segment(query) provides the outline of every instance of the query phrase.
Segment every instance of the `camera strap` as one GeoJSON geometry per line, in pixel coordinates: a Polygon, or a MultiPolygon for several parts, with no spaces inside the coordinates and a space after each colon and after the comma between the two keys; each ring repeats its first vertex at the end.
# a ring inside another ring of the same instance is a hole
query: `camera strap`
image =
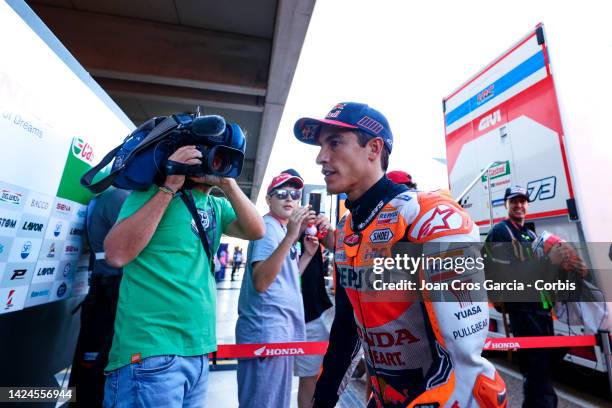
{"type": "Polygon", "coordinates": [[[213,258],[211,252],[211,244],[207,235],[204,230],[201,220],[196,207],[194,198],[191,190],[182,190],[180,193],[180,197],[185,204],[189,211],[194,221],[201,241],[205,251],[208,258],[209,266],[210,270],[214,277],[213,258]]]}

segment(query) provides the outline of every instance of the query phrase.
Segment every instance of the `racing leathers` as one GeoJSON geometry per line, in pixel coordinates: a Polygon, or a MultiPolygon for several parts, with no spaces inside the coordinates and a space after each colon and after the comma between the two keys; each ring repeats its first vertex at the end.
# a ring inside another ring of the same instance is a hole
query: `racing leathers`
{"type": "Polygon", "coordinates": [[[392,183],[384,176],[358,199],[345,205],[351,211],[340,220],[336,233],[335,257],[336,275],[336,313],[331,330],[329,345],[315,391],[314,407],[334,407],[341,393],[347,371],[359,348],[363,348],[373,391],[368,407],[504,407],[507,401],[505,384],[493,366],[480,356],[488,329],[488,309],[486,301],[473,300],[465,291],[450,291],[454,301],[432,301],[433,293],[428,290],[414,291],[383,289],[377,280],[399,282],[406,280],[433,282],[445,282],[459,278],[464,281],[483,281],[482,269],[458,275],[452,270],[419,269],[413,273],[397,269],[374,273],[375,258],[392,257],[397,248],[418,248],[418,256],[465,256],[479,240],[478,228],[460,206],[444,194],[408,191],[406,187],[392,183]],[[443,254],[439,251],[446,246],[455,246],[443,254]]]}

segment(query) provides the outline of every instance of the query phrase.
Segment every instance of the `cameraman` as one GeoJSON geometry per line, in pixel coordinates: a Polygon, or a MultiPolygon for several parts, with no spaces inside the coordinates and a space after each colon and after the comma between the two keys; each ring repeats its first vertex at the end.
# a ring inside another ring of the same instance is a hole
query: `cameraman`
{"type": "MultiPolygon", "coordinates": [[[[185,182],[185,175],[166,176],[164,185],[132,193],[125,202],[120,213],[118,222],[109,233],[104,244],[107,262],[114,267],[124,267],[124,276],[121,285],[115,325],[115,333],[107,367],[104,407],[141,405],[146,406],[182,407],[205,406],[208,381],[208,353],[216,350],[215,315],[216,292],[211,267],[212,261],[205,252],[194,221],[187,207],[176,195],[185,182]]],[[[254,206],[240,189],[234,179],[205,176],[191,179],[195,184],[193,194],[200,220],[210,246],[210,253],[216,253],[222,234],[249,240],[259,239],[265,233],[264,225],[254,206]],[[220,188],[228,199],[209,196],[209,192],[213,185],[220,188]]],[[[189,165],[201,165],[202,153],[193,146],[183,146],[170,155],[169,160],[189,165]]]]}

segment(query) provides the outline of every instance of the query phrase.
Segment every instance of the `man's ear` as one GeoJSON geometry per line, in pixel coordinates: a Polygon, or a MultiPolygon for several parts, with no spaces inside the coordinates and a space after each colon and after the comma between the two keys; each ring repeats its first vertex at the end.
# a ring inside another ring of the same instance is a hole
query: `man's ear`
{"type": "Polygon", "coordinates": [[[266,202],[267,205],[270,206],[270,196],[266,194],[265,198],[266,202]]]}
{"type": "Polygon", "coordinates": [[[372,139],[368,141],[367,148],[369,149],[368,156],[370,160],[373,160],[381,154],[383,149],[384,149],[384,143],[382,139],[382,138],[377,137],[372,139]]]}

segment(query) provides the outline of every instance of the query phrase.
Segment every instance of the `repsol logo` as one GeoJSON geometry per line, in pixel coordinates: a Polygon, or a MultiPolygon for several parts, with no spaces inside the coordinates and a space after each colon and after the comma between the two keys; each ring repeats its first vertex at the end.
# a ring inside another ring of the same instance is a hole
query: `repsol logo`
{"type": "Polygon", "coordinates": [[[493,113],[482,118],[479,123],[478,130],[481,131],[493,126],[502,120],[501,118],[501,114],[500,110],[498,110],[493,113]]]}
{"type": "Polygon", "coordinates": [[[11,229],[14,229],[16,226],[17,220],[8,218],[0,218],[0,227],[11,229]]]}
{"type": "Polygon", "coordinates": [[[44,267],[39,269],[37,273],[37,276],[50,276],[54,274],[55,268],[56,267],[44,267]]]}
{"type": "Polygon", "coordinates": [[[39,232],[43,230],[44,224],[40,223],[31,222],[25,221],[23,225],[22,230],[26,231],[39,232]]]}
{"type": "Polygon", "coordinates": [[[363,285],[362,274],[357,272],[353,268],[343,267],[337,265],[338,271],[339,273],[340,283],[343,287],[348,288],[360,289],[363,285]]]}

